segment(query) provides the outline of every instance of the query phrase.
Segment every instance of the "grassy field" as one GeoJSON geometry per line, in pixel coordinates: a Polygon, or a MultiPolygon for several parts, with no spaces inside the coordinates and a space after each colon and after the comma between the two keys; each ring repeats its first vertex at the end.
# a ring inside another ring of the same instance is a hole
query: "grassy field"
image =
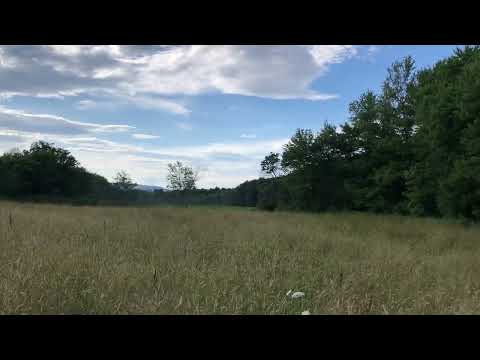
{"type": "Polygon", "coordinates": [[[0,314],[298,314],[307,309],[313,314],[451,314],[480,313],[480,228],[476,226],[467,227],[438,220],[359,214],[315,214],[273,213],[231,208],[108,208],[21,204],[2,202],[0,208],[0,314]],[[285,295],[289,289],[305,292],[304,298],[292,299],[285,295]]]}

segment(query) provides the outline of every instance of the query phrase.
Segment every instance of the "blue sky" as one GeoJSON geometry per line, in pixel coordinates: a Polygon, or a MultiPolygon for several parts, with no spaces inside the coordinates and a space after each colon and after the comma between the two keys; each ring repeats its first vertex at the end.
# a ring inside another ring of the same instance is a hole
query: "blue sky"
{"type": "Polygon", "coordinates": [[[379,91],[389,65],[407,55],[413,56],[418,68],[427,67],[452,54],[454,46],[173,46],[0,46],[0,152],[28,147],[33,141],[46,140],[71,151],[84,167],[111,180],[117,171],[126,170],[137,183],[165,186],[166,170],[168,162],[180,160],[196,168],[200,174],[199,187],[233,187],[244,181],[260,177],[259,162],[271,151],[279,151],[298,127],[320,130],[325,121],[338,125],[348,119],[348,104],[367,90],[379,91]]]}

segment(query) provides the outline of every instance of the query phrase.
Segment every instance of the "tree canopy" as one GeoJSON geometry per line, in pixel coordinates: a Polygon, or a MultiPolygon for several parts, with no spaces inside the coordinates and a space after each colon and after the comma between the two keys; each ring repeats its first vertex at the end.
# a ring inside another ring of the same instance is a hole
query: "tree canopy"
{"type": "Polygon", "coordinates": [[[168,164],[168,171],[167,180],[169,189],[177,191],[187,191],[195,189],[196,183],[198,179],[198,173],[188,166],[179,161],[175,161],[177,162],[168,164]]]}

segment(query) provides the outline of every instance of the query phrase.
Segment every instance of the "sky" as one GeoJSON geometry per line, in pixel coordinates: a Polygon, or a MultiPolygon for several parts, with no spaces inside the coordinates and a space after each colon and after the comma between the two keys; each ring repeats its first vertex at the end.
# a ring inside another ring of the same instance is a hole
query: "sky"
{"type": "Polygon", "coordinates": [[[387,45],[271,45],[246,46],[194,45],[190,46],[154,45],[8,45],[0,47],[0,153],[14,149],[26,150],[34,141],[43,140],[69,150],[86,169],[112,180],[119,170],[127,171],[137,184],[166,186],[167,164],[178,160],[195,168],[199,173],[198,187],[234,187],[245,181],[261,177],[260,162],[270,152],[279,152],[298,127],[320,131],[325,122],[338,125],[349,120],[348,105],[368,89],[378,92],[391,64],[410,54],[418,69],[425,68],[452,54],[456,46],[422,45],[411,46],[387,45]]]}

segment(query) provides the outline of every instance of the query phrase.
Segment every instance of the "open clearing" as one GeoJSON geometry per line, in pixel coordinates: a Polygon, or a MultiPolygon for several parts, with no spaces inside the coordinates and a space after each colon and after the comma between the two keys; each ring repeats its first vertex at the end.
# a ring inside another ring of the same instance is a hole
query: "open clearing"
{"type": "Polygon", "coordinates": [[[350,213],[327,214],[273,213],[238,208],[176,207],[133,208],[129,207],[80,207],[0,202],[0,314],[299,314],[307,309],[312,314],[391,314],[480,313],[480,227],[466,226],[442,220],[350,213]],[[294,299],[285,296],[288,290],[304,292],[306,296],[294,299]]]}

